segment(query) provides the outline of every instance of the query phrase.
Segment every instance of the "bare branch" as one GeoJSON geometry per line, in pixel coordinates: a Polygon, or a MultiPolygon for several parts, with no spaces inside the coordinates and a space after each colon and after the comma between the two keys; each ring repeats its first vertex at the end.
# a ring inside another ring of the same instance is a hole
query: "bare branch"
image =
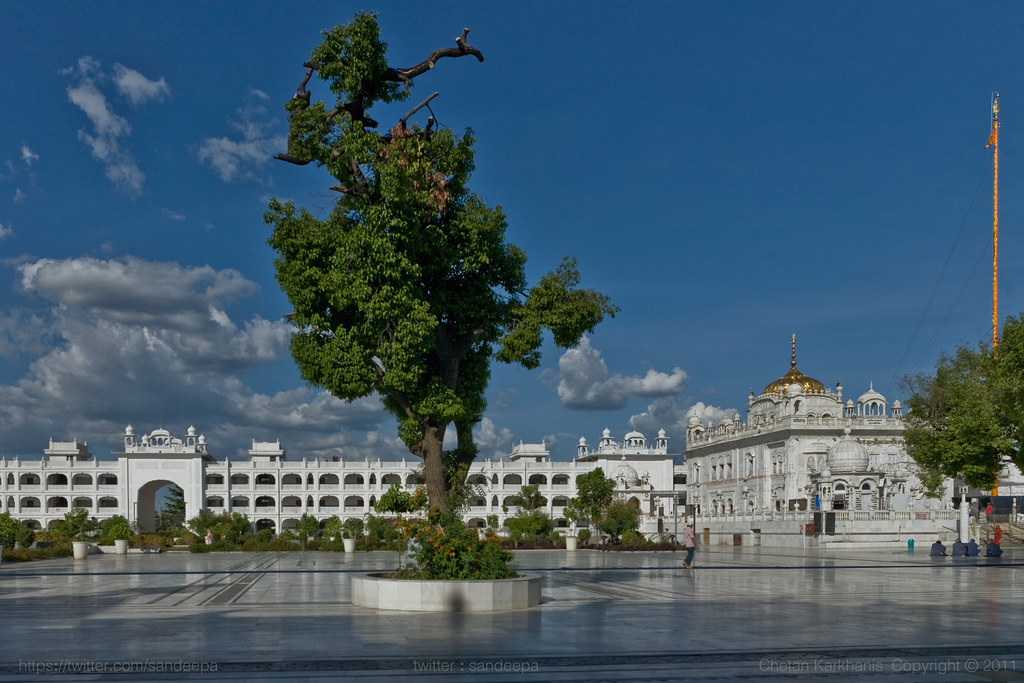
{"type": "Polygon", "coordinates": [[[470,28],[464,28],[462,35],[456,39],[457,48],[441,48],[434,50],[427,59],[411,67],[403,69],[388,68],[383,77],[384,80],[408,83],[418,76],[434,68],[437,61],[442,58],[447,57],[455,58],[470,55],[474,56],[481,62],[485,61],[481,51],[465,42],[470,28]]]}
{"type": "Polygon", "coordinates": [[[305,165],[310,163],[311,159],[304,159],[285,153],[276,154],[274,158],[280,160],[297,165],[305,165]]]}
{"type": "Polygon", "coordinates": [[[439,95],[439,92],[435,92],[417,105],[403,116],[399,121],[399,126],[404,129],[406,125],[407,120],[415,114],[420,109],[428,105],[430,101],[439,95]]]}

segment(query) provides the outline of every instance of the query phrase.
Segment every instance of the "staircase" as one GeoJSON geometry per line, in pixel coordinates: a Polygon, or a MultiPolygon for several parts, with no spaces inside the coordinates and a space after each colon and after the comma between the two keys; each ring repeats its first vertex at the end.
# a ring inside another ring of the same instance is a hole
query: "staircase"
{"type": "Polygon", "coordinates": [[[1002,530],[1002,535],[1001,544],[1003,547],[1024,545],[1024,522],[1018,521],[1016,522],[1005,522],[991,523],[985,522],[978,524],[977,529],[978,536],[977,541],[980,545],[983,545],[993,538],[995,527],[1000,526],[1002,530]]]}

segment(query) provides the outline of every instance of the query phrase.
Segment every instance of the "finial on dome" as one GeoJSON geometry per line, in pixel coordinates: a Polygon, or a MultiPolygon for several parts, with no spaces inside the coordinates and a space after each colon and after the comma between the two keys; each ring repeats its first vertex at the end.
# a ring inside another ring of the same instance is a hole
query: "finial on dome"
{"type": "Polygon", "coordinates": [[[791,367],[795,369],[797,364],[796,361],[796,336],[793,332],[791,342],[792,346],[791,361],[791,367]]]}

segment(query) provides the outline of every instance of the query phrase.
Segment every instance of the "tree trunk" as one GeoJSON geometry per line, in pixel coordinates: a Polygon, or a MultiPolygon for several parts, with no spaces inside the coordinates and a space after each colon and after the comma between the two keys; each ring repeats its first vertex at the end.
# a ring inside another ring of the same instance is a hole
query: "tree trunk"
{"type": "Polygon", "coordinates": [[[448,492],[448,483],[443,460],[443,443],[445,428],[441,427],[428,427],[421,442],[416,446],[414,452],[418,451],[424,462],[424,480],[429,501],[431,507],[435,508],[446,509],[448,492]]]}

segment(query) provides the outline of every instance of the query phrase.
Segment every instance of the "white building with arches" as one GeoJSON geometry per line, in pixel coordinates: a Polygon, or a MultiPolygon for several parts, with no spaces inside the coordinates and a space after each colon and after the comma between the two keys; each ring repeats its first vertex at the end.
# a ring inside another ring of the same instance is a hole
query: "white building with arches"
{"type": "MultiPolygon", "coordinates": [[[[289,457],[281,443],[253,441],[247,459],[217,459],[210,451],[206,438],[190,426],[182,439],[162,428],[141,435],[129,424],[123,435],[123,448],[113,461],[97,461],[79,441],[51,442],[43,460],[0,459],[2,490],[0,510],[36,528],[48,528],[64,519],[66,512],[81,506],[99,520],[120,514],[150,531],[156,524],[156,492],[170,483],[182,488],[188,520],[202,509],[246,514],[258,529],[267,528],[277,531],[296,527],[302,514],[311,514],[323,522],[331,516],[365,518],[393,483],[412,491],[423,483],[419,459],[399,460],[289,457]]],[[[467,478],[476,491],[465,517],[470,526],[484,527],[492,514],[501,525],[518,511],[512,501],[525,485],[536,485],[545,499],[546,511],[558,527],[568,526],[563,509],[576,493],[575,478],[598,467],[616,481],[616,495],[635,501],[642,513],[641,531],[652,536],[678,532],[685,504],[685,481],[681,456],[670,453],[664,429],[650,445],[642,433],[633,431],[619,443],[606,428],[597,447],[592,450],[581,437],[574,460],[552,461],[544,444],[517,444],[506,458],[475,461],[467,478]]]]}

